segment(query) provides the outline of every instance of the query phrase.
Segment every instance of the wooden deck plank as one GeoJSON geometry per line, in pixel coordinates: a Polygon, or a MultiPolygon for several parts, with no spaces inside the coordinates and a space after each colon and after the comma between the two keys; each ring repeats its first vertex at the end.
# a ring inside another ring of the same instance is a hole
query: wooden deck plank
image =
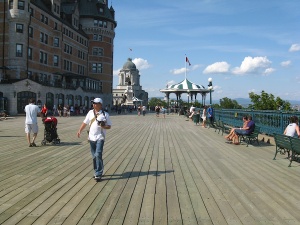
{"type": "MultiPolygon", "coordinates": [[[[243,144],[239,146],[227,144],[223,136],[213,130],[200,127],[180,116],[167,114],[166,119],[148,113],[145,117],[132,114],[126,115],[112,115],[113,127],[108,131],[104,149],[105,175],[103,181],[96,183],[92,178],[93,172],[89,147],[85,135],[79,140],[76,136],[76,132],[84,117],[59,118],[58,132],[62,143],[57,146],[46,145],[33,148],[27,147],[24,129],[15,129],[24,126],[24,116],[0,122],[0,224],[34,224],[38,225],[49,224],[122,224],[126,225],[139,224],[230,224],[300,224],[300,206],[298,197],[300,166],[296,162],[289,168],[285,156],[279,155],[273,161],[275,146],[264,144],[247,147],[243,144]]],[[[40,143],[43,138],[43,128],[40,123],[40,131],[36,143],[40,143]]]]}

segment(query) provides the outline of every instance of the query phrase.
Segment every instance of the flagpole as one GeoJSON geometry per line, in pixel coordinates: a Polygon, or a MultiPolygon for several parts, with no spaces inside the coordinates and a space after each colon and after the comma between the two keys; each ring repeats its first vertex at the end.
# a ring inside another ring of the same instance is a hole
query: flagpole
{"type": "Polygon", "coordinates": [[[185,54],[185,80],[186,78],[187,72],[187,68],[186,63],[187,65],[186,58],[187,56],[185,54]]]}

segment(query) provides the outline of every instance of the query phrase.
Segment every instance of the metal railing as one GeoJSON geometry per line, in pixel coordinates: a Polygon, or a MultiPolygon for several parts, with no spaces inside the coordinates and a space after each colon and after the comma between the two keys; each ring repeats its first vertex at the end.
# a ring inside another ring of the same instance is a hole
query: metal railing
{"type": "Polygon", "coordinates": [[[242,117],[246,115],[251,115],[253,120],[255,124],[261,127],[261,132],[270,135],[274,133],[281,134],[283,133],[285,128],[289,123],[289,117],[294,116],[300,117],[300,112],[296,111],[289,111],[291,112],[283,111],[277,111],[257,110],[225,109],[214,109],[214,116],[215,120],[221,120],[225,123],[231,126],[236,127],[242,126],[242,117]]]}

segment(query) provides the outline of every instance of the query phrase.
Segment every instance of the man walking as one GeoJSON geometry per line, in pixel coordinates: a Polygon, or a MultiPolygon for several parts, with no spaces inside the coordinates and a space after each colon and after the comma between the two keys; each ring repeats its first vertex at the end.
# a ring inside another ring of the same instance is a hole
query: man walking
{"type": "Polygon", "coordinates": [[[88,124],[90,128],[88,134],[88,135],[92,157],[93,158],[94,178],[96,181],[100,181],[103,174],[104,167],[102,158],[104,142],[105,140],[106,130],[111,128],[112,124],[108,113],[103,110],[102,107],[103,102],[101,98],[96,98],[92,101],[93,109],[88,112],[86,116],[77,133],[78,139],[81,133],[88,124]]]}
{"type": "Polygon", "coordinates": [[[38,131],[37,116],[39,113],[39,108],[38,106],[34,104],[34,99],[30,98],[32,99],[29,99],[29,104],[25,106],[26,119],[25,120],[25,131],[29,147],[36,147],[35,140],[37,136],[38,131]],[[33,138],[31,143],[30,139],[30,133],[33,132],[33,138]]]}

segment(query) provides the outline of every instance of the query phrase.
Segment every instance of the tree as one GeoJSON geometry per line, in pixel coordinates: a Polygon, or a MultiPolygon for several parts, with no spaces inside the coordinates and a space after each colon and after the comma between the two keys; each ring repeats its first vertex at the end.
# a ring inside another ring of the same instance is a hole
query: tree
{"type": "Polygon", "coordinates": [[[282,100],[279,96],[275,100],[275,96],[273,94],[269,94],[262,90],[261,95],[250,92],[249,94],[249,98],[252,100],[250,101],[254,104],[249,105],[249,109],[250,108],[257,110],[291,110],[291,104],[287,101],[282,100]]]}
{"type": "Polygon", "coordinates": [[[230,99],[226,97],[225,97],[221,99],[220,100],[220,107],[226,109],[241,109],[242,107],[243,106],[239,105],[237,101],[235,100],[230,99]]]}
{"type": "Polygon", "coordinates": [[[161,99],[157,98],[151,98],[148,103],[149,106],[152,107],[156,107],[154,106],[158,105],[162,106],[167,107],[167,103],[161,99]]]}

